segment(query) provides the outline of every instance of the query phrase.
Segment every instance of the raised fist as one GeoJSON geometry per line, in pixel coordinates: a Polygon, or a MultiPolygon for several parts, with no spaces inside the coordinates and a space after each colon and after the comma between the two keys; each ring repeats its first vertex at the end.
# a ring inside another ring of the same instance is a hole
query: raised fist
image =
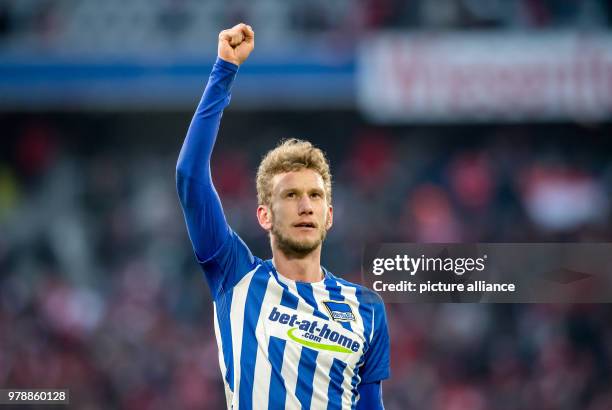
{"type": "Polygon", "coordinates": [[[246,60],[251,52],[254,48],[254,32],[250,26],[243,23],[241,23],[229,29],[219,32],[218,52],[218,56],[224,60],[235,64],[239,66],[246,60]]]}

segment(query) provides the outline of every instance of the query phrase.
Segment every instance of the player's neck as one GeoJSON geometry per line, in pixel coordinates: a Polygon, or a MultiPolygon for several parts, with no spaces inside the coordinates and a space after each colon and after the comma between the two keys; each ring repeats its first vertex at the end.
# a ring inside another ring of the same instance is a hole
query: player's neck
{"type": "Polygon", "coordinates": [[[273,249],[273,256],[272,261],[277,271],[283,276],[294,281],[305,282],[320,282],[323,278],[323,273],[320,265],[321,247],[319,246],[316,250],[305,256],[300,258],[290,257],[284,254],[281,250],[273,249]]]}

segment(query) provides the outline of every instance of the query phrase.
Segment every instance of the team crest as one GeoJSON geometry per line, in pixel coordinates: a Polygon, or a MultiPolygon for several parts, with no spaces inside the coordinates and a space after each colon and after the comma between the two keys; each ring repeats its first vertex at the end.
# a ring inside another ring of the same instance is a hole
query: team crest
{"type": "Polygon", "coordinates": [[[336,321],[341,322],[355,321],[355,317],[350,307],[347,303],[330,301],[324,301],[323,303],[326,307],[332,319],[336,321]]]}

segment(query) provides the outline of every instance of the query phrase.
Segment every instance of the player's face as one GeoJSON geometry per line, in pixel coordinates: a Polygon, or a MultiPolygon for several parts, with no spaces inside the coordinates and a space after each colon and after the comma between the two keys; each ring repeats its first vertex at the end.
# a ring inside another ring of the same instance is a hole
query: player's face
{"type": "Polygon", "coordinates": [[[275,175],[272,180],[271,217],[271,225],[270,230],[278,247],[287,254],[299,256],[306,255],[318,248],[324,239],[327,231],[331,226],[333,213],[326,196],[323,178],[316,172],[309,169],[305,169],[297,171],[288,172],[275,175]]]}

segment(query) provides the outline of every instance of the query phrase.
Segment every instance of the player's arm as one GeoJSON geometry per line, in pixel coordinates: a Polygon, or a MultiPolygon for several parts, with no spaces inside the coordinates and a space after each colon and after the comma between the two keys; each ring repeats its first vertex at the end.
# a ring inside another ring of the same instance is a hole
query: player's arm
{"type": "MultiPolygon", "coordinates": [[[[250,26],[240,24],[219,33],[218,56],[203,95],[192,120],[179,156],[176,169],[176,178],[178,194],[185,218],[190,238],[199,263],[205,264],[217,255],[232,237],[233,233],[227,224],[219,198],[213,184],[210,169],[210,161],[213,148],[217,135],[223,110],[229,104],[231,87],[239,66],[245,61],[254,47],[254,33],[250,26]]],[[[205,269],[213,294],[218,290],[219,283],[223,278],[215,277],[224,273],[222,268],[205,269]]]]}
{"type": "Polygon", "coordinates": [[[361,383],[358,387],[359,396],[359,400],[357,404],[356,410],[384,410],[384,407],[382,399],[382,382],[380,381],[370,383],[361,383]]]}
{"type": "Polygon", "coordinates": [[[367,298],[371,301],[373,309],[373,330],[369,348],[365,355],[364,363],[360,370],[361,382],[358,387],[359,397],[357,404],[357,409],[370,409],[377,410],[384,409],[382,398],[382,380],[387,379],[390,375],[390,343],[384,303],[378,294],[368,290],[367,298]]]}

